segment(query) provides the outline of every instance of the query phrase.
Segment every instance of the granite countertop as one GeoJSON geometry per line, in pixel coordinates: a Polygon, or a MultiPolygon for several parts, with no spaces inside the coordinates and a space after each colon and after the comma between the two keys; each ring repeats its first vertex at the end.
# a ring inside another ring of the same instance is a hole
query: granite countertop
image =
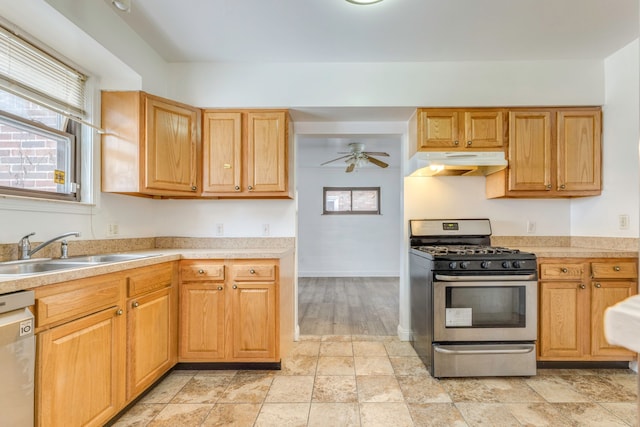
{"type": "Polygon", "coordinates": [[[279,259],[292,253],[294,248],[270,248],[239,248],[181,249],[155,249],[142,251],[126,252],[132,254],[149,255],[149,257],[120,262],[88,265],[76,268],[22,276],[8,275],[0,275],[0,294],[35,288],[46,285],[105,274],[172,261],[183,259],[279,259]]]}
{"type": "Polygon", "coordinates": [[[630,250],[605,249],[597,248],[571,247],[557,246],[518,246],[513,248],[526,252],[534,253],[539,258],[638,258],[638,252],[630,250]]]}

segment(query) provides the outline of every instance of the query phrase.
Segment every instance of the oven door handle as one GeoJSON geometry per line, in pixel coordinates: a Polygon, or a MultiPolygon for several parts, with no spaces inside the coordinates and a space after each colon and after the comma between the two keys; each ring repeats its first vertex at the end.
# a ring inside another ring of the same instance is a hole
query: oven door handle
{"type": "Polygon", "coordinates": [[[482,350],[450,350],[445,348],[434,346],[434,350],[437,352],[447,354],[511,354],[525,354],[529,353],[533,351],[535,347],[530,347],[518,349],[510,349],[512,350],[504,349],[496,349],[492,350],[488,349],[482,350]]]}
{"type": "Polygon", "coordinates": [[[435,274],[435,280],[440,281],[451,282],[474,281],[527,281],[536,280],[536,273],[532,273],[527,275],[498,275],[476,276],[466,276],[435,274]]]}

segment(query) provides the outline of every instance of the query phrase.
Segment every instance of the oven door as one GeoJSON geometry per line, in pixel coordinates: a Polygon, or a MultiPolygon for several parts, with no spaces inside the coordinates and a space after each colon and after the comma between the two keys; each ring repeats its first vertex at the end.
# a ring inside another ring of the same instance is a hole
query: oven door
{"type": "Polygon", "coordinates": [[[537,336],[537,280],[508,280],[476,281],[458,277],[454,282],[435,280],[433,286],[434,342],[536,341],[537,336]]]}

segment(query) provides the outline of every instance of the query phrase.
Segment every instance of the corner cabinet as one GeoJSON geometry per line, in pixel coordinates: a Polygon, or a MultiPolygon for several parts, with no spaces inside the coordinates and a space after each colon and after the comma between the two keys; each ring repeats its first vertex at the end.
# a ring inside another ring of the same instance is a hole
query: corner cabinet
{"type": "Polygon", "coordinates": [[[635,359],[636,354],[621,347],[610,345],[604,335],[604,311],[609,307],[637,293],[637,260],[629,258],[611,259],[540,258],[539,263],[540,280],[539,293],[539,360],[548,361],[630,361],[635,359]]]}
{"type": "Polygon", "coordinates": [[[481,109],[439,109],[421,108],[416,111],[417,127],[417,132],[415,144],[415,151],[474,151],[503,150],[505,136],[504,110],[487,108],[481,109]]]}
{"type": "Polygon", "coordinates": [[[486,185],[486,194],[488,198],[512,197],[517,198],[545,198],[591,196],[601,194],[601,110],[598,106],[590,108],[509,110],[508,131],[508,168],[487,176],[486,185]]]}
{"type": "Polygon", "coordinates": [[[199,158],[198,154],[200,139],[200,110],[196,108],[173,101],[137,91],[118,92],[102,91],[102,126],[106,132],[102,137],[102,191],[152,197],[193,197],[199,195],[199,158]]]}
{"type": "Polygon", "coordinates": [[[293,187],[291,182],[293,157],[290,148],[290,122],[287,110],[205,110],[203,116],[203,197],[234,198],[292,198],[293,187]]]}
{"type": "Polygon", "coordinates": [[[180,264],[181,314],[180,351],[179,362],[278,362],[292,343],[294,333],[293,304],[292,256],[280,259],[210,260],[183,260],[180,264]]]}

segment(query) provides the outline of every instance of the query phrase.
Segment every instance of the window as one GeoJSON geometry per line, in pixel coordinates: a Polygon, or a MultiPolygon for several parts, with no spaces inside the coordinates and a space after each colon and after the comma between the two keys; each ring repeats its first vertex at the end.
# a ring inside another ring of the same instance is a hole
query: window
{"type": "Polygon", "coordinates": [[[84,93],[86,76],[70,67],[37,47],[26,39],[0,27],[0,194],[79,201],[80,153],[85,97],[84,93]]]}
{"type": "Polygon", "coordinates": [[[342,215],[347,214],[380,214],[380,187],[323,187],[323,214],[327,214],[334,215],[338,214],[342,215]]]}

